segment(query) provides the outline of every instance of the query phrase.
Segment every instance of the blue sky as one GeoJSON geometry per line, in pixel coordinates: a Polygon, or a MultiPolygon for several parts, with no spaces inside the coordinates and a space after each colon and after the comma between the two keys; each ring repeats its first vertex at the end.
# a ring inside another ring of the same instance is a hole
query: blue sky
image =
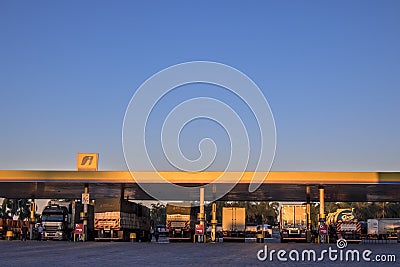
{"type": "MultiPolygon", "coordinates": [[[[275,119],[277,135],[277,150],[272,170],[371,171],[398,171],[400,164],[400,104],[400,1],[217,1],[204,1],[192,3],[185,1],[0,1],[0,169],[75,169],[76,152],[100,152],[100,170],[126,170],[121,143],[122,124],[126,108],[136,89],[149,77],[169,66],[184,62],[199,60],[214,61],[229,65],[245,73],[260,87],[269,103],[275,119]]],[[[189,158],[196,157],[198,139],[212,136],[222,152],[229,148],[225,133],[216,125],[200,121],[192,124],[192,129],[182,133],[182,149],[189,158]]],[[[212,94],[210,87],[192,85],[188,91],[165,98],[164,109],[176,104],[177,99],[212,94]]],[[[214,93],[223,100],[237,108],[237,112],[249,120],[250,130],[253,122],[246,108],[226,93],[214,93]]],[[[223,152],[211,169],[221,169],[226,159],[223,152]]],[[[151,131],[152,145],[159,143],[157,133],[151,131]]],[[[160,155],[160,169],[169,169],[160,155]]],[[[160,148],[154,148],[151,153],[157,157],[160,148]]],[[[253,146],[257,155],[257,141],[253,146]]]]}

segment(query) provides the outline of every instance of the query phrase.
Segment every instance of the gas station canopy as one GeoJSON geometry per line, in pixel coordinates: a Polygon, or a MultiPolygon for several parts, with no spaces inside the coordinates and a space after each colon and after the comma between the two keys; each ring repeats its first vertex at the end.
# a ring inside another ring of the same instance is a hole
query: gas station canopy
{"type": "MultiPolygon", "coordinates": [[[[225,173],[227,178],[224,182],[235,182],[236,175],[241,175],[240,180],[230,192],[223,196],[220,200],[233,201],[306,201],[306,187],[310,187],[310,201],[319,201],[318,188],[322,186],[325,190],[325,201],[332,202],[347,202],[400,201],[400,172],[273,172],[265,173],[265,179],[261,186],[251,194],[248,189],[253,176],[253,172],[236,173],[225,173]]],[[[146,184],[156,190],[163,190],[166,182],[157,182],[156,172],[135,172],[134,176],[128,171],[34,171],[0,170],[0,197],[13,198],[25,198],[46,199],[51,198],[62,199],[80,198],[84,187],[89,186],[90,199],[117,197],[122,196],[134,200],[154,200],[136,182],[135,177],[140,177],[140,185],[146,184]]],[[[195,173],[179,172],[159,172],[168,182],[183,186],[193,187],[213,183],[217,186],[222,183],[215,180],[223,173],[219,172],[199,172],[195,173]]],[[[187,200],[185,196],[180,195],[173,199],[164,200],[187,200]]]]}

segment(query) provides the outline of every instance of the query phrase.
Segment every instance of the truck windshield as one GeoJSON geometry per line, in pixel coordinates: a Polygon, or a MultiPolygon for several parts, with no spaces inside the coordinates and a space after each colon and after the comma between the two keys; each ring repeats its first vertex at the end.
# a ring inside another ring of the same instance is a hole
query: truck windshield
{"type": "Polygon", "coordinates": [[[53,222],[63,222],[63,215],[61,214],[49,214],[47,215],[42,215],[42,221],[53,222]]]}

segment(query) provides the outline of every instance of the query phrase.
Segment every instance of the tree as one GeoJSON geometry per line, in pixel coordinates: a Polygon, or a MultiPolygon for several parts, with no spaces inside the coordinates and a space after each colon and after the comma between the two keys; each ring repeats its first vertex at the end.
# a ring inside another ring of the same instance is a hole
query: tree
{"type": "Polygon", "coordinates": [[[166,206],[163,204],[159,202],[155,204],[151,204],[151,208],[150,213],[151,219],[154,223],[154,225],[165,225],[166,221],[166,206]]]}
{"type": "Polygon", "coordinates": [[[386,207],[387,209],[387,217],[390,218],[399,218],[400,216],[400,202],[395,202],[393,203],[388,203],[386,207]]]}
{"type": "Polygon", "coordinates": [[[6,199],[4,199],[1,205],[0,210],[0,218],[3,219],[10,219],[9,214],[7,207],[7,203],[6,199]]]}
{"type": "Polygon", "coordinates": [[[6,219],[13,219],[14,216],[18,216],[18,219],[21,220],[29,219],[30,213],[30,206],[31,200],[25,199],[4,199],[1,208],[0,214],[1,218],[6,219]]]}
{"type": "MultiPolygon", "coordinates": [[[[217,211],[216,209],[217,217],[217,221],[222,223],[222,211],[223,207],[244,207],[246,210],[246,223],[257,224],[267,223],[274,224],[277,220],[278,211],[279,203],[275,202],[266,202],[244,201],[217,201],[216,203],[217,211]]],[[[212,203],[205,206],[205,211],[207,220],[210,221],[211,219],[212,203]]]]}

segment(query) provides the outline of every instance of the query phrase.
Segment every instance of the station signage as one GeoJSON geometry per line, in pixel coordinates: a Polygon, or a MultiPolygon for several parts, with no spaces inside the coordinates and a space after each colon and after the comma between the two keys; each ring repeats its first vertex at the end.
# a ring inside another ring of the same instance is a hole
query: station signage
{"type": "Polygon", "coordinates": [[[195,229],[195,234],[198,235],[204,235],[204,225],[198,224],[196,224],[195,229]]]}
{"type": "Polygon", "coordinates": [[[89,193],[82,193],[82,204],[89,204],[90,202],[90,197],[89,193]]]}
{"type": "Polygon", "coordinates": [[[84,230],[84,225],[81,223],[77,224],[75,224],[75,228],[74,233],[77,234],[83,234],[84,230]]]}
{"type": "Polygon", "coordinates": [[[328,226],[324,224],[321,224],[319,227],[319,231],[320,235],[324,235],[324,236],[328,235],[328,226]]]}
{"type": "Polygon", "coordinates": [[[98,153],[78,153],[77,156],[77,170],[80,171],[97,171],[98,169],[98,153]]]}

